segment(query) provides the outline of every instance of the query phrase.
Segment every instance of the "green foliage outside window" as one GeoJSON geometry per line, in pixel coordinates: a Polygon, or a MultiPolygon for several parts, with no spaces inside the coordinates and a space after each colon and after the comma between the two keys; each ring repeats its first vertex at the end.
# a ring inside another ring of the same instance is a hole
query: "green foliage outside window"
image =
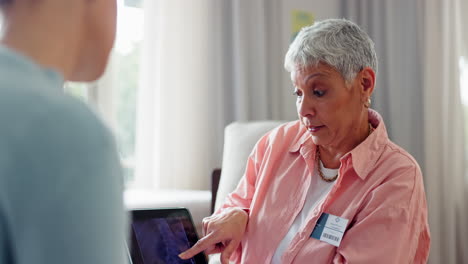
{"type": "Polygon", "coordinates": [[[115,111],[117,140],[119,149],[122,159],[124,159],[125,177],[127,181],[133,179],[133,160],[135,149],[136,106],[136,97],[139,78],[139,60],[140,44],[136,43],[129,53],[123,54],[116,52],[114,57],[116,77],[114,81],[116,90],[114,99],[116,107],[115,111]]]}

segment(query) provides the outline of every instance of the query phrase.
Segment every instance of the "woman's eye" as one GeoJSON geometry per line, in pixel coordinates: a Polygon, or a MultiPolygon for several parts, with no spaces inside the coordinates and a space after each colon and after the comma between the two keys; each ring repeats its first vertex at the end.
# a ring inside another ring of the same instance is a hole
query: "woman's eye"
{"type": "Polygon", "coordinates": [[[313,94],[318,97],[322,97],[325,93],[324,91],[319,90],[315,90],[314,89],[313,94]]]}
{"type": "Polygon", "coordinates": [[[302,96],[302,92],[296,89],[295,91],[294,89],[293,95],[298,96],[296,97],[301,97],[302,96]]]}

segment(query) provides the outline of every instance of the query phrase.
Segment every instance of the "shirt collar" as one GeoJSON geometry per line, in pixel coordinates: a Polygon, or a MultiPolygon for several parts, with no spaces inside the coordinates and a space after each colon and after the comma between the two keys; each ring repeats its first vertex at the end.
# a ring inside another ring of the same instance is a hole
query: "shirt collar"
{"type": "MultiPolygon", "coordinates": [[[[347,159],[350,159],[353,167],[359,177],[364,180],[372,169],[384,150],[384,146],[388,141],[387,130],[380,114],[374,110],[368,109],[368,115],[369,121],[374,130],[367,138],[352,150],[343,156],[341,160],[342,165],[347,159]]],[[[307,141],[312,140],[310,133],[309,134],[301,122],[301,132],[289,149],[290,152],[298,152],[307,141]]]]}
{"type": "Polygon", "coordinates": [[[289,152],[294,153],[299,151],[306,141],[310,139],[311,141],[311,134],[307,132],[307,130],[302,123],[303,122],[299,122],[300,124],[300,132],[299,134],[293,142],[294,142],[289,149],[289,152]]]}
{"type": "Polygon", "coordinates": [[[366,179],[370,171],[374,168],[376,163],[384,151],[384,147],[389,141],[386,128],[382,118],[375,110],[369,109],[368,114],[369,121],[372,126],[374,130],[367,138],[352,150],[346,154],[340,159],[342,163],[346,160],[344,159],[350,158],[354,169],[358,176],[362,179],[366,179]]]}

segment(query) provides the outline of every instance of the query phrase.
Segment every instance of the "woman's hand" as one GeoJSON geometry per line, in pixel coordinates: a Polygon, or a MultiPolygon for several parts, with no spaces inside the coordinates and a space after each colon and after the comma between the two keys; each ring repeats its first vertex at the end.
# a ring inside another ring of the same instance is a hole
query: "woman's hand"
{"type": "Polygon", "coordinates": [[[180,254],[179,257],[183,259],[189,259],[203,251],[207,254],[217,253],[221,252],[221,264],[228,264],[231,255],[237,248],[243,237],[248,220],[248,213],[239,208],[229,208],[219,214],[208,217],[203,219],[203,229],[204,237],[199,240],[193,247],[180,254]]]}

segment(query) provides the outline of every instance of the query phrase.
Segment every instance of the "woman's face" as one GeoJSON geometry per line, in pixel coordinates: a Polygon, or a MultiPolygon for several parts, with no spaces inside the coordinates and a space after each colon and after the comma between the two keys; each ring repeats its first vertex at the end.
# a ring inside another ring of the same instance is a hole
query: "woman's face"
{"type": "Polygon", "coordinates": [[[359,129],[362,125],[363,112],[367,116],[367,112],[363,104],[367,99],[362,91],[359,80],[359,73],[352,82],[347,84],[341,74],[332,67],[321,63],[317,66],[312,66],[295,70],[290,74],[295,88],[294,92],[297,97],[296,104],[299,118],[301,122],[307,129],[311,133],[314,143],[321,146],[337,147],[345,145],[350,141],[355,140],[354,135],[359,135],[359,129]]]}

